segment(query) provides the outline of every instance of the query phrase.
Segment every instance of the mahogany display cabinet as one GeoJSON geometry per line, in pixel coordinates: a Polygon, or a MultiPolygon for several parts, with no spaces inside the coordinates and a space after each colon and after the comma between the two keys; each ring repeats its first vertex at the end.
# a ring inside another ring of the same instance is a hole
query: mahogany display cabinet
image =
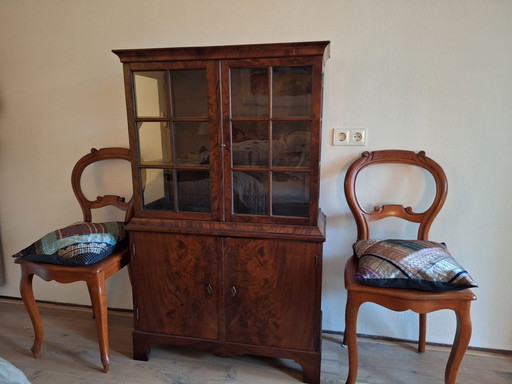
{"type": "Polygon", "coordinates": [[[325,217],[319,207],[319,185],[323,68],[329,53],[329,41],[315,42],[181,48],[126,49],[113,51],[123,63],[135,205],[133,218],[127,227],[131,244],[131,270],[135,323],[133,334],[134,359],[148,360],[151,344],[168,344],[200,348],[220,356],[247,354],[293,359],[302,366],[305,382],[318,384],[320,379],[321,333],[322,246],[325,239],[325,217]]]}

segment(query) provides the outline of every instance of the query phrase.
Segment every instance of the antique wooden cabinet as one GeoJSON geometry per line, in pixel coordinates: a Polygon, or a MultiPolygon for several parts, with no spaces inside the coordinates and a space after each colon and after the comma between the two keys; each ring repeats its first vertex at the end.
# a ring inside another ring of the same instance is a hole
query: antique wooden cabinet
{"type": "Polygon", "coordinates": [[[129,226],[132,255],[131,266],[135,322],[133,334],[134,358],[148,360],[151,344],[190,345],[224,356],[250,354],[294,359],[303,367],[305,382],[319,383],[321,352],[321,279],[325,218],[318,206],[323,66],[328,54],[328,42],[310,42],[210,47],[114,50],[123,63],[132,165],[135,203],[134,216],[129,226]]]}

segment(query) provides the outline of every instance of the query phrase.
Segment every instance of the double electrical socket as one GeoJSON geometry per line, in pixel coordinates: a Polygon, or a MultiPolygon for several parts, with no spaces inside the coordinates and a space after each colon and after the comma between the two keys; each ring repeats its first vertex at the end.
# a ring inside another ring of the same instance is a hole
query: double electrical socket
{"type": "Polygon", "coordinates": [[[367,135],[367,128],[343,129],[339,129],[335,128],[333,131],[333,145],[358,145],[362,146],[366,145],[367,135]]]}

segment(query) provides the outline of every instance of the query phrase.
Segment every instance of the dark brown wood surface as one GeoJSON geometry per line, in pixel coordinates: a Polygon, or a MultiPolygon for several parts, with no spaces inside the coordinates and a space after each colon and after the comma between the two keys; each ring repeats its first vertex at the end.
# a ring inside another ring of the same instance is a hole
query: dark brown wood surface
{"type": "Polygon", "coordinates": [[[219,340],[219,296],[221,292],[221,250],[218,239],[214,237],[188,235],[132,232],[134,251],[132,258],[132,282],[134,289],[134,303],[136,328],[142,331],[162,333],[215,340],[219,340]]]}
{"type": "Polygon", "coordinates": [[[329,56],[329,41],[319,41],[317,42],[282,43],[217,46],[188,47],[176,48],[117,49],[112,51],[120,58],[121,62],[146,62],[171,61],[210,60],[220,60],[246,58],[262,58],[305,56],[323,56],[325,61],[329,56]]]}
{"type": "Polygon", "coordinates": [[[316,302],[316,292],[310,288],[316,286],[318,277],[317,258],[317,244],[306,242],[227,238],[225,242],[225,270],[226,282],[224,291],[226,312],[226,340],[234,342],[313,351],[318,348],[316,333],[310,331],[319,326],[317,315],[320,303],[316,302]]]}

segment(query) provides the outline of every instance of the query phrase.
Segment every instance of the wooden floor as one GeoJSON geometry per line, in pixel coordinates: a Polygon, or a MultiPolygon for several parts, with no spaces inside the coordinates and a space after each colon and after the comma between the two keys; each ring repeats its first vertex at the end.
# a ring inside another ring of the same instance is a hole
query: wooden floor
{"type": "MultiPolygon", "coordinates": [[[[192,349],[167,346],[153,346],[149,362],[136,361],[132,359],[132,344],[131,340],[132,318],[130,313],[110,311],[109,318],[111,357],[110,373],[103,374],[97,344],[95,323],[88,309],[46,304],[39,304],[45,328],[45,336],[41,358],[33,359],[30,350],[33,339],[33,330],[28,316],[22,303],[16,300],[0,299],[0,356],[9,361],[24,372],[28,379],[35,384],[61,384],[140,383],[203,384],[241,384],[300,383],[302,376],[299,366],[291,361],[249,356],[242,356],[235,358],[221,358],[192,349]]],[[[360,344],[360,368],[357,383],[376,384],[426,384],[443,383],[444,366],[448,357],[448,349],[440,347],[427,347],[427,352],[422,355],[416,354],[414,345],[361,339],[360,344]]],[[[512,356],[468,351],[458,375],[458,384],[499,384],[512,383],[512,356]]],[[[321,384],[344,384],[347,374],[347,350],[340,347],[339,336],[324,334],[321,384]]]]}

